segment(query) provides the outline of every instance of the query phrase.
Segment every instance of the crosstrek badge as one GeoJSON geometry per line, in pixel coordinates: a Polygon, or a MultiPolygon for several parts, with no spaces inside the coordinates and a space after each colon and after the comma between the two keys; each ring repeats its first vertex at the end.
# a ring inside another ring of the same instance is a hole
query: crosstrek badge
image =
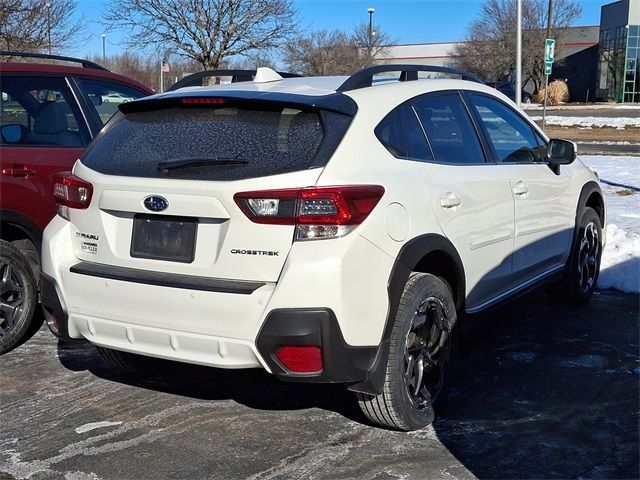
{"type": "Polygon", "coordinates": [[[238,249],[232,249],[231,252],[233,254],[247,255],[270,256],[279,256],[279,252],[277,251],[250,250],[238,249]]]}

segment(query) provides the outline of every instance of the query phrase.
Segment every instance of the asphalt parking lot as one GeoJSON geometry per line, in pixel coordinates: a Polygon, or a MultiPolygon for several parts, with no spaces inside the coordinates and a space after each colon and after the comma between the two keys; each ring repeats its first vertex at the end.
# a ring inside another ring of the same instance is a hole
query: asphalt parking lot
{"type": "Polygon", "coordinates": [[[467,325],[460,341],[460,352],[449,390],[438,408],[439,417],[432,427],[413,433],[390,432],[367,425],[348,391],[339,385],[304,385],[283,383],[260,371],[223,371],[172,365],[148,377],[124,375],[106,367],[89,343],[60,344],[42,329],[26,345],[0,358],[0,479],[27,478],[37,479],[206,478],[284,479],[289,478],[365,479],[556,478],[639,478],[639,296],[601,290],[587,307],[577,310],[553,305],[541,292],[467,325]]]}

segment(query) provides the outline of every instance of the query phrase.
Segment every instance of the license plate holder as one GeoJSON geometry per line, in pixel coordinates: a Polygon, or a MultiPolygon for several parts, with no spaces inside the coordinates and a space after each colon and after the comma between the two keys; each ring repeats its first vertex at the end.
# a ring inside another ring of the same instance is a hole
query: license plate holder
{"type": "Polygon", "coordinates": [[[197,218],[159,215],[136,214],[134,218],[130,251],[130,257],[186,263],[192,263],[195,257],[195,247],[198,223],[197,218]]]}

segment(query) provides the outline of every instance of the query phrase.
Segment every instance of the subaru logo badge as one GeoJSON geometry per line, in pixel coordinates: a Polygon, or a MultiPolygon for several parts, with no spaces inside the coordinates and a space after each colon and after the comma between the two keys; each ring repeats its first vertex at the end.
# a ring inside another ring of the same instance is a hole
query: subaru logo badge
{"type": "Polygon", "coordinates": [[[145,198],[143,203],[146,208],[151,211],[157,212],[165,210],[169,206],[168,202],[163,196],[152,195],[145,198]]]}

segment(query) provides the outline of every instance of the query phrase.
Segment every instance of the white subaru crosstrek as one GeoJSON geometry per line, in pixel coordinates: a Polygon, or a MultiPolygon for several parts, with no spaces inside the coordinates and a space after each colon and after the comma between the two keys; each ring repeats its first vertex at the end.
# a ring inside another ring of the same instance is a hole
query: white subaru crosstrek
{"type": "Polygon", "coordinates": [[[88,339],[111,365],[132,369],[148,356],[227,369],[262,368],[284,380],[306,382],[340,382],[356,393],[364,413],[373,422],[393,429],[414,430],[429,424],[434,418],[433,403],[441,390],[453,331],[463,314],[481,311],[544,282],[555,282],[553,290],[575,305],[588,301],[596,286],[603,243],[604,203],[597,175],[577,160],[574,143],[549,139],[508,98],[465,73],[440,67],[388,65],[367,68],[350,77],[283,78],[269,69],[258,69],[253,81],[210,87],[190,87],[124,104],[75,165],[73,173],[60,177],[55,187],[59,213],[43,234],[41,294],[50,330],[64,339],[88,339]],[[418,78],[422,72],[459,74],[463,79],[418,78]],[[373,77],[400,71],[395,81],[373,77]]]}

